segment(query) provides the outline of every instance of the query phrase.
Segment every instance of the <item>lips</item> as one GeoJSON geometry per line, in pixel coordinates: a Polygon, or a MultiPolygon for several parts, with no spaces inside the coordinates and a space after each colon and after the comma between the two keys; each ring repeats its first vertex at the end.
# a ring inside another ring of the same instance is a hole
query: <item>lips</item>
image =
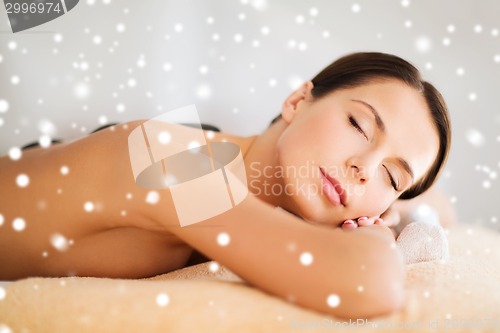
{"type": "Polygon", "coordinates": [[[342,204],[344,207],[347,200],[347,193],[342,187],[339,181],[329,175],[320,167],[320,171],[322,180],[323,191],[328,200],[335,206],[342,204]]]}

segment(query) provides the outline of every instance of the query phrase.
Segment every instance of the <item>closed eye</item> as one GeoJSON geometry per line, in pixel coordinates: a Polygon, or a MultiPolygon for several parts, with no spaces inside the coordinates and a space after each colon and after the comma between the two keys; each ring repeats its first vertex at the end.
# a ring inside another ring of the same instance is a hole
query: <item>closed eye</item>
{"type": "Polygon", "coordinates": [[[394,179],[388,170],[387,167],[384,166],[384,167],[386,170],[392,186],[396,192],[397,190],[398,192],[398,187],[394,179]]]}
{"type": "Polygon", "coordinates": [[[353,116],[349,115],[349,121],[352,126],[357,130],[368,140],[368,138],[364,131],[361,128],[354,118],[353,116]]]}

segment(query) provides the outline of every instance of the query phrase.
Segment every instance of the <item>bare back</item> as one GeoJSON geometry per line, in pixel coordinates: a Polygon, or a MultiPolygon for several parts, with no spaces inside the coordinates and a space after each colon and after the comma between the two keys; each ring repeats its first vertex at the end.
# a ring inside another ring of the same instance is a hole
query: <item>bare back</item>
{"type": "MultiPolygon", "coordinates": [[[[193,249],[169,232],[161,231],[156,232],[137,227],[149,222],[142,213],[148,204],[146,200],[148,191],[140,188],[135,184],[130,167],[127,143],[128,133],[143,121],[139,121],[106,129],[73,142],[57,144],[49,148],[34,148],[24,151],[21,159],[15,161],[6,156],[0,158],[0,211],[5,221],[0,227],[0,279],[14,279],[27,276],[61,276],[68,275],[134,278],[156,275],[182,267],[187,261],[193,249]],[[28,177],[29,183],[23,187],[17,184],[17,177],[22,174],[28,177]]],[[[165,206],[166,216],[174,216],[173,207],[165,206]]]]}

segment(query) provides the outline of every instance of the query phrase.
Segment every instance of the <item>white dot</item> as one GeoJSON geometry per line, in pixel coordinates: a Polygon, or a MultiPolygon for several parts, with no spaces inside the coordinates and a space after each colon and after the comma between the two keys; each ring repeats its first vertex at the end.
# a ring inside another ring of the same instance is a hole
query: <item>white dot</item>
{"type": "Polygon", "coordinates": [[[43,134],[39,139],[39,145],[43,148],[49,148],[52,143],[51,137],[49,135],[43,134]]]}
{"type": "Polygon", "coordinates": [[[307,43],[303,42],[300,42],[298,45],[298,49],[301,51],[303,51],[307,50],[307,43]]]}
{"type": "Polygon", "coordinates": [[[277,85],[277,80],[273,78],[269,80],[269,86],[274,87],[277,85]]]}
{"type": "Polygon", "coordinates": [[[450,34],[451,33],[455,32],[455,26],[451,24],[447,26],[447,30],[450,34]]]}
{"type": "Polygon", "coordinates": [[[457,67],[456,73],[458,76],[462,76],[466,73],[465,72],[464,68],[460,67],[458,69],[457,67]]]}
{"type": "Polygon", "coordinates": [[[9,107],[9,103],[4,99],[0,99],[0,113],[6,113],[8,111],[9,107]]]}
{"type": "Polygon", "coordinates": [[[20,218],[15,218],[13,221],[12,226],[15,231],[22,231],[25,229],[26,225],[26,223],[24,219],[20,218]]]}
{"type": "Polygon", "coordinates": [[[116,26],[116,31],[120,33],[124,32],[126,29],[125,25],[122,23],[118,23],[116,26]]]}
{"type": "Polygon", "coordinates": [[[499,32],[498,29],[495,28],[491,30],[491,35],[494,37],[498,36],[499,32]]]}
{"type": "Polygon", "coordinates": [[[333,307],[338,307],[340,303],[340,297],[338,295],[334,294],[330,294],[327,299],[327,302],[328,306],[333,307]]]}
{"type": "Polygon", "coordinates": [[[28,186],[29,182],[29,177],[25,174],[21,174],[17,176],[16,181],[17,185],[20,187],[24,188],[24,187],[28,186]]]}
{"type": "Polygon", "coordinates": [[[289,87],[293,90],[296,90],[303,82],[303,81],[300,77],[296,76],[294,76],[290,78],[288,82],[289,87]]]}
{"type": "Polygon", "coordinates": [[[474,26],[474,32],[479,33],[483,32],[482,31],[482,26],[478,24],[474,26]]]}
{"type": "Polygon", "coordinates": [[[170,300],[168,295],[164,293],[159,293],[156,298],[156,302],[158,305],[159,306],[164,307],[168,305],[170,300]]]}
{"type": "Polygon", "coordinates": [[[51,236],[50,241],[53,247],[58,250],[61,251],[66,251],[68,248],[69,247],[67,239],[62,235],[57,233],[51,236]]]}
{"type": "Polygon", "coordinates": [[[202,75],[204,75],[208,73],[208,67],[204,65],[200,66],[199,70],[202,75]]]}
{"type": "Polygon", "coordinates": [[[165,63],[164,63],[162,67],[164,71],[166,71],[167,72],[172,70],[172,66],[171,63],[167,63],[169,62],[165,63]]]}
{"type": "Polygon", "coordinates": [[[39,121],[37,126],[40,131],[44,134],[45,134],[53,136],[57,132],[57,128],[56,127],[50,120],[46,119],[43,119],[39,121]]]}
{"type": "Polygon", "coordinates": [[[449,46],[451,44],[451,40],[448,38],[444,38],[443,41],[442,40],[444,46],[449,46]]]}
{"type": "Polygon", "coordinates": [[[120,113],[124,112],[125,110],[125,105],[121,103],[119,104],[117,104],[116,109],[117,112],[120,113]]]}
{"type": "Polygon", "coordinates": [[[208,25],[209,24],[213,24],[214,22],[214,18],[212,17],[207,17],[206,21],[208,25]]]}
{"type": "Polygon", "coordinates": [[[468,129],[466,133],[466,137],[469,143],[477,147],[483,146],[485,142],[485,139],[482,133],[479,131],[475,129],[468,129]]]}
{"type": "Polygon", "coordinates": [[[330,37],[330,32],[326,30],[324,31],[323,31],[322,35],[325,39],[330,37]]]}
{"type": "Polygon", "coordinates": [[[97,35],[93,37],[93,40],[94,44],[98,45],[102,43],[102,39],[101,36],[97,35]]]}
{"type": "Polygon", "coordinates": [[[8,44],[8,48],[11,50],[15,50],[17,47],[17,43],[14,41],[10,41],[8,44]]]}
{"type": "Polygon", "coordinates": [[[21,158],[22,154],[22,150],[20,148],[16,147],[13,147],[9,149],[9,157],[13,160],[19,160],[21,158]]]}
{"type": "Polygon", "coordinates": [[[363,292],[364,290],[364,286],[360,285],[357,287],[357,291],[359,292],[363,292]]]}
{"type": "Polygon", "coordinates": [[[202,99],[206,99],[210,97],[211,95],[211,90],[209,86],[205,84],[206,85],[201,85],[197,88],[196,93],[198,97],[202,99]]]}
{"type": "Polygon", "coordinates": [[[62,166],[60,169],[61,174],[63,175],[67,175],[69,172],[69,168],[66,166],[62,166]]]}
{"type": "Polygon", "coordinates": [[[208,139],[212,139],[216,136],[215,135],[214,131],[212,131],[208,130],[207,132],[206,130],[206,135],[208,139]]]}
{"type": "Polygon", "coordinates": [[[483,188],[488,189],[491,187],[491,182],[487,180],[483,181],[483,185],[482,183],[483,188]]]}
{"type": "Polygon", "coordinates": [[[214,41],[218,41],[220,39],[220,35],[216,33],[215,32],[212,36],[212,38],[214,41]]]}
{"type": "Polygon", "coordinates": [[[54,42],[59,43],[63,40],[63,36],[59,33],[55,34],[53,38],[54,42]]]}
{"type": "Polygon", "coordinates": [[[129,78],[127,82],[127,85],[130,87],[135,87],[136,85],[137,84],[135,79],[131,78],[129,78]]]}
{"type": "Polygon", "coordinates": [[[11,77],[11,82],[14,86],[15,85],[19,84],[20,80],[18,76],[15,75],[11,77]]]}
{"type": "Polygon", "coordinates": [[[313,255],[309,252],[303,252],[300,257],[300,261],[302,265],[307,266],[311,264],[312,264],[313,260],[313,255]]]}
{"type": "Polygon", "coordinates": [[[404,7],[408,7],[410,5],[410,1],[408,0],[402,0],[401,3],[402,6],[404,7]]]}
{"type": "Polygon", "coordinates": [[[103,115],[99,117],[98,120],[99,124],[103,125],[107,123],[107,117],[103,115]]]}
{"type": "Polygon", "coordinates": [[[139,59],[137,61],[137,65],[140,69],[141,68],[145,67],[146,63],[146,62],[143,55],[141,55],[139,59]]]}
{"type": "Polygon", "coordinates": [[[317,8],[313,7],[311,9],[310,7],[309,14],[314,17],[318,15],[319,12],[317,8]]]}
{"type": "Polygon", "coordinates": [[[4,222],[4,217],[1,213],[0,215],[0,226],[2,226],[4,222]]]}
{"type": "Polygon", "coordinates": [[[218,263],[214,261],[212,261],[209,265],[209,269],[211,272],[215,272],[219,270],[220,267],[218,263]]]}
{"type": "Polygon", "coordinates": [[[353,13],[357,13],[360,12],[361,8],[362,7],[358,4],[356,3],[352,5],[351,8],[351,9],[353,13]]]}
{"type": "Polygon", "coordinates": [[[94,209],[94,204],[92,202],[88,201],[86,202],[85,202],[84,206],[84,210],[87,212],[92,212],[94,209]]]}
{"type": "Polygon", "coordinates": [[[497,63],[500,63],[500,54],[496,54],[494,57],[494,61],[497,63]]]}
{"type": "Polygon", "coordinates": [[[240,34],[235,34],[233,38],[235,42],[239,43],[242,42],[243,38],[244,37],[240,34]]]}
{"type": "Polygon", "coordinates": [[[228,245],[230,241],[230,237],[227,233],[223,232],[223,233],[218,234],[217,239],[217,243],[221,246],[226,246],[228,245]]]}
{"type": "Polygon", "coordinates": [[[261,33],[264,35],[269,35],[270,31],[269,27],[265,26],[264,25],[261,29],[261,33]]]}
{"type": "Polygon", "coordinates": [[[89,87],[84,83],[78,83],[74,88],[74,93],[77,98],[84,98],[88,96],[89,94],[89,87]]]}
{"type": "Polygon", "coordinates": [[[412,26],[412,22],[410,20],[406,20],[404,23],[404,24],[406,28],[410,28],[412,26]]]}
{"type": "Polygon", "coordinates": [[[5,298],[6,294],[6,292],[4,288],[2,287],[0,287],[0,300],[3,300],[5,298]]]}
{"type": "Polygon", "coordinates": [[[165,145],[169,143],[171,139],[171,136],[169,132],[167,131],[163,131],[158,134],[158,140],[160,144],[165,145]]]}
{"type": "Polygon", "coordinates": [[[295,20],[297,24],[301,24],[304,23],[304,19],[305,20],[303,16],[301,15],[297,15],[299,16],[296,16],[295,20]]]}
{"type": "Polygon", "coordinates": [[[429,51],[430,51],[432,44],[431,40],[428,37],[424,36],[420,36],[422,37],[418,37],[415,42],[415,46],[418,52],[425,53],[429,51]]]}
{"type": "Polygon", "coordinates": [[[132,195],[131,193],[127,193],[126,196],[127,200],[131,200],[133,196],[132,195]]]}
{"type": "Polygon", "coordinates": [[[471,93],[470,93],[468,97],[470,101],[475,101],[477,98],[477,94],[473,92],[471,93]]]}
{"type": "Polygon", "coordinates": [[[245,20],[246,16],[244,13],[240,13],[238,16],[238,19],[242,21],[245,20]]]}
{"type": "Polygon", "coordinates": [[[182,32],[183,30],[183,25],[179,23],[177,23],[174,27],[174,31],[178,32],[182,32]]]}
{"type": "Polygon", "coordinates": [[[160,196],[158,192],[156,191],[149,191],[146,197],[146,202],[149,204],[153,205],[158,203],[160,199],[160,196]]]}
{"type": "Polygon", "coordinates": [[[428,62],[425,64],[425,68],[428,70],[431,70],[433,67],[432,63],[428,62]]]}

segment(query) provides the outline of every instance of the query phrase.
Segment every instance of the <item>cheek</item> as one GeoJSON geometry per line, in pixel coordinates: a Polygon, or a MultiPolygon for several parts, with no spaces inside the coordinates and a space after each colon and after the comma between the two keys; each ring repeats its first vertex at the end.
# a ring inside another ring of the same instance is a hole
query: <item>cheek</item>
{"type": "Polygon", "coordinates": [[[356,198],[356,202],[352,202],[352,209],[353,215],[362,216],[376,216],[380,215],[394,202],[394,198],[387,193],[387,190],[380,186],[381,185],[377,186],[374,182],[373,186],[367,187],[354,187],[352,195],[356,198]]]}

